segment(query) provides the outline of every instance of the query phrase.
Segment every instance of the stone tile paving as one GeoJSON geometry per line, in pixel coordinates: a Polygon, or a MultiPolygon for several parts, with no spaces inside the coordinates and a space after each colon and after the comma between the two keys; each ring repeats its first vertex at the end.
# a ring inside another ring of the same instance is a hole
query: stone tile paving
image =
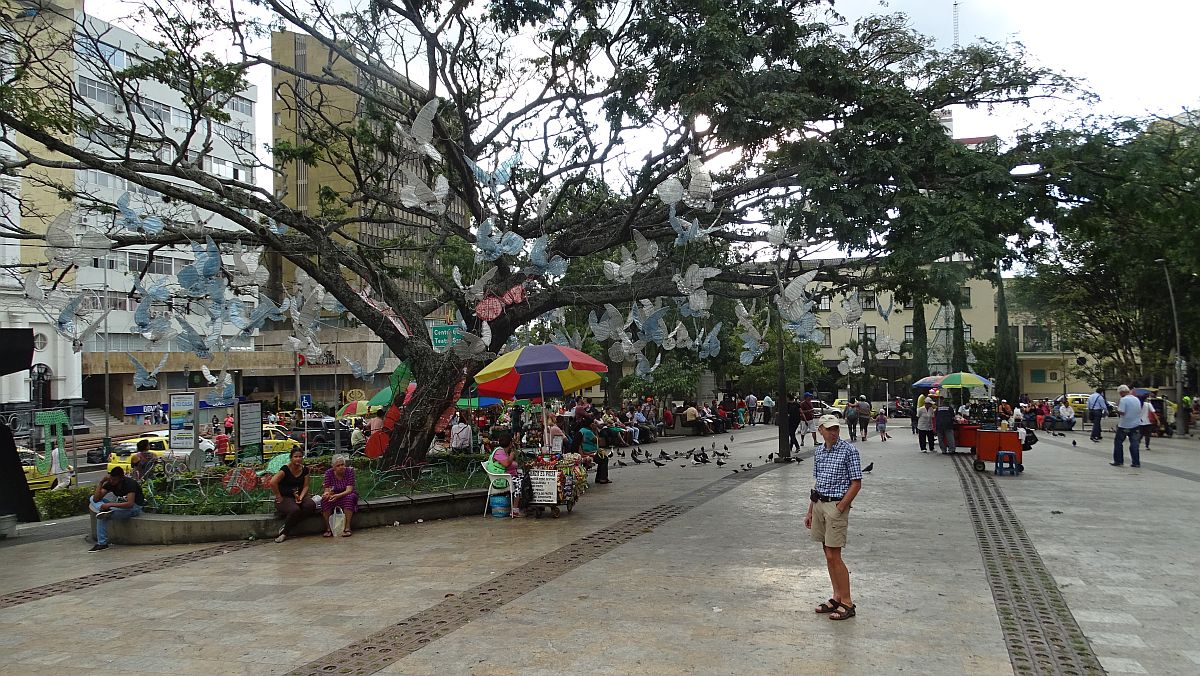
{"type": "Polygon", "coordinates": [[[1200,444],[1194,439],[1153,439],[1153,449],[1142,454],[1143,469],[1111,467],[1111,435],[1094,445],[1082,435],[1063,437],[1045,437],[1025,459],[1026,473],[1021,478],[998,478],[1006,496],[1066,597],[1069,607],[1106,670],[1112,673],[1196,673],[1197,663],[1193,658],[1200,632],[1200,538],[1195,529],[1195,516],[1200,506],[1200,483],[1185,476],[1200,476],[1200,444]]]}

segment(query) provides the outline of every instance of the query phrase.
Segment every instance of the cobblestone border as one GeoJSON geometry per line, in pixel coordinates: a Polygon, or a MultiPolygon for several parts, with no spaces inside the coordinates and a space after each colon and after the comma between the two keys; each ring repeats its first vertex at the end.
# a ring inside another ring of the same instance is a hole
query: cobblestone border
{"type": "Polygon", "coordinates": [[[708,501],[741,485],[754,477],[784,465],[767,464],[748,471],[723,477],[707,485],[594,532],[449,598],[347,646],[330,653],[288,672],[293,676],[348,675],[363,675],[376,673],[436,640],[506,605],[514,600],[599,557],[708,501]]]}
{"type": "Polygon", "coordinates": [[[1065,599],[991,474],[973,470],[971,456],[954,456],[955,465],[975,532],[1013,669],[1017,676],[1052,674],[1079,676],[1106,673],[1067,606],[1065,599]]]}
{"type": "Polygon", "coordinates": [[[99,572],[50,584],[0,595],[0,609],[11,607],[80,590],[147,573],[159,571],[214,557],[260,544],[262,540],[233,542],[204,548],[190,552],[129,564],[113,570],[99,572]]]}

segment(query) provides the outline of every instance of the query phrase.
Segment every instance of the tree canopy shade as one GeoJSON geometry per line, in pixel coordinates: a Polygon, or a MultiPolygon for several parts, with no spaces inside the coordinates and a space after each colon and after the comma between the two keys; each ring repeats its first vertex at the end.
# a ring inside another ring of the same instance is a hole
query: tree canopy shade
{"type": "MultiPolygon", "coordinates": [[[[3,18],[0,33],[12,76],[0,85],[2,141],[16,154],[2,169],[84,208],[125,214],[111,199],[78,191],[70,170],[103,171],[163,197],[137,215],[161,217],[162,231],[123,227],[118,217],[102,232],[114,246],[240,243],[278,253],[411,365],[418,389],[401,444],[422,452],[438,413],[458,396],[457,385],[523,326],[559,308],[603,309],[654,298],[695,300],[699,291],[735,297],[763,297],[814,265],[790,266],[782,279],[759,261],[766,215],[785,225],[792,259],[814,247],[835,247],[854,256],[849,263],[822,267],[815,278],[837,287],[916,288],[926,283],[925,263],[953,255],[989,262],[1010,257],[1006,237],[1030,235],[1028,189],[997,152],[973,152],[949,138],[934,114],[951,106],[1019,104],[1072,91],[1071,79],[1031,64],[1021,45],[984,42],[940,52],[899,15],[870,17],[850,27],[822,0],[715,2],[684,0],[613,1],[373,2],[360,12],[326,0],[258,0],[239,6],[216,0],[144,1],[133,16],[141,34],[158,38],[158,49],[116,66],[94,26],[53,9],[3,18]],[[204,152],[224,132],[225,106],[244,87],[249,68],[271,66],[288,116],[304,118],[293,134],[272,141],[273,164],[261,162],[262,148],[238,148],[243,163],[277,180],[325,166],[339,179],[314,187],[319,201],[312,209],[245,178],[205,171],[204,152]],[[438,353],[424,330],[424,316],[449,304],[480,339],[478,349],[438,353]],[[281,27],[306,37],[308,69],[264,49],[264,40],[281,27]],[[145,81],[160,82],[180,94],[184,109],[168,121],[139,91],[145,81]],[[57,57],[65,51],[86,62],[105,99],[90,96],[57,57]],[[609,276],[579,273],[625,260],[627,244],[658,250],[609,276]],[[191,216],[191,207],[229,219],[236,231],[207,230],[191,216]],[[697,262],[717,270],[686,291],[676,278],[697,262]],[[400,222],[411,227],[404,236],[371,238],[364,231],[400,222]],[[519,288],[521,301],[488,306],[486,329],[480,302],[519,288]],[[211,44],[232,44],[232,56],[209,53],[211,44]],[[419,282],[427,293],[406,292],[401,280],[419,282]],[[450,273],[457,260],[463,284],[450,273]]],[[[4,228],[6,238],[46,239],[28,220],[4,228]]]]}

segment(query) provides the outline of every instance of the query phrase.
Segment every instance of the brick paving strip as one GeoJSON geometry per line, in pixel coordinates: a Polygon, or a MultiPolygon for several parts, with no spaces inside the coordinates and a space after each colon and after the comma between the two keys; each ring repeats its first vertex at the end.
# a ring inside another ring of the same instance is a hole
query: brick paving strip
{"type": "Polygon", "coordinates": [[[147,573],[155,572],[218,556],[260,544],[265,541],[240,541],[226,543],[180,554],[124,565],[120,568],[61,581],[6,594],[0,596],[0,609],[7,608],[88,588],[115,581],[125,579],[147,573]]]}
{"type": "MultiPolygon", "coordinates": [[[[578,539],[537,559],[522,564],[353,643],[299,667],[287,673],[300,676],[329,674],[350,675],[373,674],[414,652],[526,594],[599,557],[708,501],[733,489],[761,474],[784,465],[772,463],[727,476],[668,502],[656,506],[578,539]]],[[[803,458],[812,456],[812,451],[794,455],[803,458]]]]}
{"type": "Polygon", "coordinates": [[[1061,592],[991,474],[973,470],[971,457],[955,456],[955,465],[978,542],[1014,672],[1018,676],[1052,674],[1082,676],[1106,673],[1071,613],[1061,592]]]}

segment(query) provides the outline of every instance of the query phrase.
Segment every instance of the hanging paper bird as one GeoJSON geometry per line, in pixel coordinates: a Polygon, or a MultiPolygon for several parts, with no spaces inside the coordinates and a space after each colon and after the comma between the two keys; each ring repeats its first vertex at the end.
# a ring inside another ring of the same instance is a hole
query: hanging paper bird
{"type": "Polygon", "coordinates": [[[440,163],[443,158],[432,144],[434,130],[433,122],[440,104],[440,99],[436,97],[424,104],[418,112],[410,128],[405,130],[399,123],[396,127],[402,145],[411,150],[422,153],[435,163],[440,163]]]}
{"type": "Polygon", "coordinates": [[[494,261],[503,255],[515,255],[522,251],[525,241],[521,236],[513,232],[498,233],[494,231],[493,219],[489,217],[478,225],[476,237],[476,246],[478,250],[476,254],[476,261],[479,262],[483,260],[494,261]]]}
{"type": "Polygon", "coordinates": [[[417,208],[436,215],[442,215],[446,209],[446,199],[449,193],[449,183],[445,176],[441,175],[436,177],[434,187],[431,189],[413,170],[402,166],[401,171],[405,179],[406,185],[402,186],[399,193],[399,199],[404,206],[410,208],[417,208]]]}
{"type": "Polygon", "coordinates": [[[709,234],[717,230],[716,226],[702,229],[698,219],[694,219],[689,223],[683,221],[675,216],[672,209],[669,219],[670,224],[677,236],[674,242],[674,246],[682,246],[694,242],[700,242],[707,241],[709,234]]]}
{"type": "Polygon", "coordinates": [[[231,406],[237,403],[235,384],[232,375],[227,371],[223,371],[216,384],[204,401],[210,406],[217,407],[231,406]]]}
{"type": "Polygon", "coordinates": [[[635,308],[632,319],[639,330],[639,337],[648,341],[661,345],[668,335],[664,317],[669,313],[669,308],[652,306],[648,311],[644,311],[640,308],[635,308]]]}
{"type": "Polygon", "coordinates": [[[722,327],[722,322],[717,322],[704,338],[699,349],[699,358],[704,359],[714,357],[719,355],[721,346],[719,335],[722,327]]]}
{"type": "Polygon", "coordinates": [[[703,287],[706,280],[710,279],[720,274],[720,269],[712,267],[701,267],[693,262],[682,275],[678,274],[672,276],[680,293],[687,297],[687,305],[694,311],[705,311],[711,306],[711,300],[703,287]]]}
{"type": "Polygon", "coordinates": [[[556,277],[564,275],[568,267],[569,261],[558,255],[548,256],[547,250],[550,238],[546,235],[541,235],[533,241],[530,253],[531,266],[525,268],[524,272],[531,275],[556,277]]]}
{"type": "Polygon", "coordinates": [[[769,346],[764,340],[760,332],[751,325],[741,335],[743,342],[744,349],[739,358],[740,363],[744,365],[749,365],[755,361],[758,357],[765,353],[769,346]]]}
{"type": "Polygon", "coordinates": [[[593,334],[598,341],[615,340],[620,340],[627,337],[625,330],[629,325],[614,305],[605,304],[605,310],[602,316],[598,319],[594,310],[589,313],[588,324],[593,334]]]}
{"type": "Polygon", "coordinates": [[[204,378],[209,385],[213,385],[217,383],[219,377],[213,375],[208,365],[202,365],[201,368],[202,374],[204,378]]]}
{"type": "Polygon", "coordinates": [[[498,189],[506,185],[510,179],[512,170],[520,163],[521,158],[519,154],[514,155],[498,165],[494,171],[490,172],[485,171],[469,158],[464,158],[468,166],[472,171],[477,182],[483,187],[490,188],[494,199],[499,202],[498,189]]]}
{"type": "Polygon", "coordinates": [[[877,298],[877,311],[884,321],[888,320],[894,309],[895,298],[895,294],[890,294],[886,307],[882,300],[882,293],[877,298]]]}
{"type": "Polygon", "coordinates": [[[98,332],[111,309],[105,309],[103,313],[98,318],[93,321],[82,331],[72,337],[72,348],[74,353],[80,353],[83,349],[85,342],[98,332]]]}
{"type": "Polygon", "coordinates": [[[704,166],[700,157],[689,153],[688,160],[688,165],[690,177],[687,190],[683,196],[684,204],[693,209],[702,209],[710,212],[714,205],[711,200],[712,194],[712,182],[711,175],[704,166]]]}
{"type": "Polygon", "coordinates": [[[143,389],[152,389],[157,388],[157,375],[165,366],[170,355],[169,353],[165,353],[153,371],[148,371],[132,354],[126,353],[134,368],[133,380],[136,388],[143,389]]]}
{"type": "Polygon", "coordinates": [[[241,335],[246,336],[250,335],[256,330],[260,329],[268,321],[274,321],[279,322],[283,321],[290,307],[290,299],[284,299],[282,306],[278,306],[267,296],[260,294],[258,298],[258,304],[250,314],[248,318],[243,317],[240,310],[241,300],[234,299],[238,308],[236,312],[231,308],[229,317],[232,324],[240,330],[241,335]]]}
{"type": "Polygon", "coordinates": [[[118,210],[117,224],[120,228],[155,236],[165,228],[162,219],[155,216],[141,216],[130,207],[130,193],[126,192],[115,203],[118,210]]]}
{"type": "Polygon", "coordinates": [[[556,330],[552,340],[557,345],[569,347],[579,350],[583,350],[583,338],[579,331],[575,330],[565,332],[561,329],[556,330]]]}
{"type": "Polygon", "coordinates": [[[46,292],[40,285],[40,273],[36,270],[31,270],[25,274],[23,283],[24,297],[36,303],[40,303],[46,299],[46,292]]]}
{"type": "Polygon", "coordinates": [[[652,380],[652,373],[658,368],[661,363],[662,357],[662,352],[658,353],[652,365],[647,358],[640,351],[636,356],[637,363],[635,369],[636,375],[647,380],[652,380]]]}
{"type": "Polygon", "coordinates": [[[354,376],[363,380],[373,382],[375,375],[383,370],[388,354],[385,349],[381,354],[378,362],[374,369],[370,371],[366,371],[362,365],[348,358],[345,359],[349,365],[354,376]]]}
{"type": "Polygon", "coordinates": [[[476,335],[464,330],[461,338],[452,348],[455,354],[467,360],[482,360],[494,356],[489,350],[492,339],[492,332],[487,321],[481,322],[480,334],[476,335]]]}
{"type": "Polygon", "coordinates": [[[807,298],[805,288],[815,277],[819,271],[814,269],[792,279],[783,289],[781,293],[775,296],[776,304],[784,318],[789,321],[796,321],[811,309],[812,302],[807,298]]]}
{"type": "Polygon", "coordinates": [[[193,353],[199,358],[208,360],[212,357],[212,351],[206,338],[202,336],[185,320],[181,316],[176,319],[180,327],[181,331],[175,338],[181,351],[193,353]]]}

